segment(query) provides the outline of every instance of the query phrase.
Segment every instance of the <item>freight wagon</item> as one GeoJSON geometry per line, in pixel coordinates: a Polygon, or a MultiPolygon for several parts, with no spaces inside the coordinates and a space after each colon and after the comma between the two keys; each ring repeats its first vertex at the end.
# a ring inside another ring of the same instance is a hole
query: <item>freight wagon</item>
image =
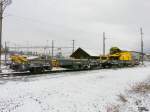
{"type": "Polygon", "coordinates": [[[48,70],[49,71],[51,71],[53,68],[54,67],[66,68],[66,69],[74,71],[81,70],[89,70],[96,69],[109,68],[118,67],[116,68],[123,67],[135,66],[140,64],[138,59],[134,57],[136,56],[131,53],[133,52],[127,51],[123,51],[116,47],[112,47],[110,50],[110,53],[104,56],[100,56],[99,59],[75,59],[71,58],[67,59],[59,59],[61,58],[52,59],[49,57],[44,56],[33,58],[28,58],[24,56],[17,55],[11,56],[11,60],[12,62],[10,65],[11,68],[16,71],[29,71],[34,74],[38,73],[42,73],[48,70]]]}

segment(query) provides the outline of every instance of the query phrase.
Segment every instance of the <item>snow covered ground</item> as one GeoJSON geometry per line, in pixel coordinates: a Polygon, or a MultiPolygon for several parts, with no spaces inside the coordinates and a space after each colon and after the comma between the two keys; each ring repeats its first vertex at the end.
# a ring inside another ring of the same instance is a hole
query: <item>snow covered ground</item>
{"type": "Polygon", "coordinates": [[[118,109],[119,112],[150,112],[150,78],[149,78],[143,82],[137,83],[137,84],[132,86],[130,90],[126,91],[126,93],[121,97],[126,100],[122,100],[122,104],[121,102],[120,104],[117,109],[118,109]]]}
{"type": "Polygon", "coordinates": [[[4,77],[0,79],[0,112],[106,112],[110,105],[116,105],[120,103],[118,96],[120,94],[122,94],[127,90],[134,84],[138,82],[141,82],[147,79],[150,75],[150,65],[147,64],[147,66],[142,67],[129,68],[105,70],[85,71],[82,72],[50,74],[31,76],[4,77]]]}

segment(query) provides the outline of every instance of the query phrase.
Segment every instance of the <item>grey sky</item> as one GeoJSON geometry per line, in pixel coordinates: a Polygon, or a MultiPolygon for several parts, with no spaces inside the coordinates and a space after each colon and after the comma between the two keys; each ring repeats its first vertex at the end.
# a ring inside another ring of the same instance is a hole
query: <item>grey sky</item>
{"type": "Polygon", "coordinates": [[[98,52],[102,52],[102,32],[106,31],[106,35],[109,39],[106,40],[107,45],[107,49],[113,46],[117,46],[123,49],[131,50],[135,50],[135,49],[139,50],[140,40],[140,35],[139,28],[143,26],[144,33],[144,37],[146,52],[150,47],[149,43],[150,39],[149,37],[150,33],[149,31],[150,27],[150,17],[149,13],[150,7],[150,0],[13,0],[13,3],[9,6],[7,8],[4,15],[4,20],[3,27],[4,25],[3,34],[3,41],[9,41],[19,43],[27,43],[34,45],[45,45],[47,40],[52,41],[50,40],[55,40],[55,44],[64,46],[65,45],[71,45],[71,40],[76,40],[76,45],[85,48],[92,49],[98,52]]]}

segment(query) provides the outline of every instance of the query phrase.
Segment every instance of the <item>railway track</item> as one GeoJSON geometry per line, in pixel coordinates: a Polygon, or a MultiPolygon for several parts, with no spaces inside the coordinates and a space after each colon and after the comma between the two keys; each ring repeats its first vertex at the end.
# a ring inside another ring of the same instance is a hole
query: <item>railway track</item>
{"type": "Polygon", "coordinates": [[[4,73],[0,73],[0,78],[3,77],[16,76],[22,76],[35,75],[49,74],[61,73],[74,72],[85,71],[98,70],[98,69],[84,70],[77,70],[67,69],[65,70],[48,70],[43,72],[39,74],[33,74],[28,71],[24,72],[18,72],[4,73]]]}

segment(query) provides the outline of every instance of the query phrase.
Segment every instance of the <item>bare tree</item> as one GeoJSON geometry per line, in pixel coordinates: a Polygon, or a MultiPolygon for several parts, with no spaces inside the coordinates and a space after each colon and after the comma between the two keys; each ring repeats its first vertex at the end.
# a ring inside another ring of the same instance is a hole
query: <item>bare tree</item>
{"type": "Polygon", "coordinates": [[[2,47],[2,25],[3,13],[6,7],[11,4],[12,1],[10,0],[0,0],[0,73],[1,71],[1,61],[2,47]]]}

